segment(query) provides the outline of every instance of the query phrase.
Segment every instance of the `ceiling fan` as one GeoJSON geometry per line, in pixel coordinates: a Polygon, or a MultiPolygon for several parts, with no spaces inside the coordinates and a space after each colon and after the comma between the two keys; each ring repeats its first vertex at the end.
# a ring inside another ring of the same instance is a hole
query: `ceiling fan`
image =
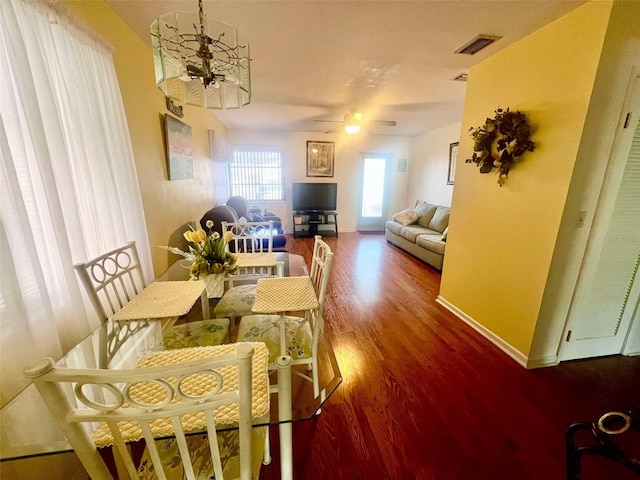
{"type": "Polygon", "coordinates": [[[335,127],[325,132],[326,133],[332,133],[343,128],[349,134],[354,134],[359,132],[362,126],[372,124],[384,126],[396,126],[396,121],[372,120],[365,120],[364,116],[356,108],[352,108],[349,113],[345,113],[343,121],[335,120],[326,120],[316,119],[315,122],[320,122],[341,123],[341,125],[335,127]]]}

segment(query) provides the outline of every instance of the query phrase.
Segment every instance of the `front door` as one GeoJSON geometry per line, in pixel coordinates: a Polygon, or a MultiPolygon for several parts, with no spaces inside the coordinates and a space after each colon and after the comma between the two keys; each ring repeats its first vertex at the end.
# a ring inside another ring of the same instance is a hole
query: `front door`
{"type": "Polygon", "coordinates": [[[360,202],[356,227],[357,231],[384,231],[384,224],[386,215],[388,199],[387,189],[388,167],[391,163],[389,154],[381,154],[361,153],[361,183],[360,202]]]}
{"type": "Polygon", "coordinates": [[[640,73],[632,83],[629,98],[622,115],[611,158],[596,211],[585,257],[571,307],[560,358],[566,360],[622,353],[626,343],[637,344],[636,340],[628,337],[630,331],[640,332],[638,329],[630,330],[632,323],[638,321],[638,304],[640,300],[640,275],[638,271],[640,260],[640,73]]]}

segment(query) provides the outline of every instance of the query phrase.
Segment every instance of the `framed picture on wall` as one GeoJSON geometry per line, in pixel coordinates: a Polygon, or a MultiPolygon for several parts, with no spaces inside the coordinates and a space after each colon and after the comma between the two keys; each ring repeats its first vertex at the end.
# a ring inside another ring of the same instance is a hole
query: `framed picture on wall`
{"type": "Polygon", "coordinates": [[[458,152],[459,142],[455,142],[450,144],[449,149],[449,162],[447,184],[453,186],[455,178],[455,170],[458,152]]]}
{"type": "Polygon", "coordinates": [[[307,160],[307,177],[334,177],[334,142],[320,141],[307,141],[306,162],[307,160]]]}
{"type": "Polygon", "coordinates": [[[167,156],[168,176],[169,180],[175,180],[190,179],[194,177],[192,139],[192,134],[191,127],[183,122],[169,115],[165,115],[165,125],[167,156]]]}

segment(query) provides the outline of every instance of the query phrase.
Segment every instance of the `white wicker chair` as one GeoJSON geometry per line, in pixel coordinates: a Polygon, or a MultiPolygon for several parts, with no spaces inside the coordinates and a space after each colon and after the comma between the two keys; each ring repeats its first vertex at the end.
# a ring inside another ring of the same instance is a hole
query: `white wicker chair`
{"type": "Polygon", "coordinates": [[[43,359],[24,371],[25,375],[32,379],[52,414],[90,476],[94,480],[113,479],[96,446],[114,444],[130,478],[187,479],[205,478],[250,480],[258,477],[266,427],[252,428],[252,361],[254,346],[246,343],[237,345],[235,353],[162,366],[125,370],[56,368],[52,359],[43,359]],[[215,430],[218,412],[229,408],[238,408],[239,426],[233,435],[215,430]],[[139,464],[135,464],[127,443],[144,438],[145,450],[139,464]],[[238,387],[225,387],[223,369],[238,368],[238,387]],[[184,435],[194,428],[203,434],[184,435]],[[146,395],[152,388],[157,395],[146,395]],[[94,422],[101,422],[96,430],[94,422]],[[165,439],[156,440],[159,435],[165,439]]]}
{"type": "Polygon", "coordinates": [[[305,312],[305,317],[289,316],[284,316],[286,338],[284,344],[286,349],[281,351],[280,331],[281,315],[258,314],[243,316],[238,326],[237,342],[261,341],[266,343],[270,354],[270,370],[276,370],[275,359],[282,355],[292,356],[293,365],[305,364],[311,371],[311,378],[295,370],[295,373],[313,382],[314,396],[319,397],[319,384],[317,366],[318,341],[324,325],[323,316],[323,308],[326,295],[333,257],[333,252],[318,234],[315,239],[310,276],[315,289],[319,305],[317,309],[305,312]]]}
{"type": "MultiPolygon", "coordinates": [[[[73,265],[101,321],[106,322],[119,310],[146,287],[135,242],[130,242],[125,246],[115,249],[87,262],[73,265]]],[[[196,346],[217,345],[229,342],[229,318],[224,318],[209,319],[172,326],[163,335],[165,348],[183,348],[196,346]]],[[[113,331],[114,335],[121,338],[125,336],[121,330],[135,328],[136,323],[126,323],[114,325],[113,331]]]]}
{"type": "MultiPolygon", "coordinates": [[[[225,275],[225,282],[224,293],[214,309],[214,315],[218,318],[234,318],[250,314],[255,299],[256,285],[257,280],[266,276],[283,276],[283,264],[278,264],[275,269],[271,267],[240,269],[237,275],[225,275]]],[[[239,253],[272,253],[273,235],[273,222],[230,223],[222,221],[222,233],[230,231],[234,235],[229,244],[230,250],[239,253]]]]}

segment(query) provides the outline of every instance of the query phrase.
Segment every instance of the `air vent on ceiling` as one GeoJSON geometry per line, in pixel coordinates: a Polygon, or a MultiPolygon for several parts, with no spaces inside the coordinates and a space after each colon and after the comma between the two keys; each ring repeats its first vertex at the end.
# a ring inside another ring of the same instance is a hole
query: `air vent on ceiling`
{"type": "Polygon", "coordinates": [[[455,81],[459,81],[466,82],[468,78],[468,74],[463,72],[464,73],[461,73],[452,78],[451,80],[455,81]]]}
{"type": "Polygon", "coordinates": [[[502,38],[501,36],[479,35],[478,36],[466,44],[455,51],[454,53],[458,54],[462,54],[473,55],[498,40],[502,38]]]}

